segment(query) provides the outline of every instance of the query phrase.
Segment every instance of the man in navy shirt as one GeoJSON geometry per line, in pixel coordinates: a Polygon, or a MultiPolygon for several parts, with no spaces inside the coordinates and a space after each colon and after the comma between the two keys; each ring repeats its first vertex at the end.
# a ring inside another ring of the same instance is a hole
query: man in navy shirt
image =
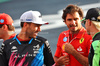
{"type": "Polygon", "coordinates": [[[21,25],[21,29],[22,28],[20,33],[13,38],[8,40],[3,43],[0,51],[0,65],[3,66],[41,66],[45,65],[48,66],[52,66],[54,63],[53,57],[51,51],[50,46],[47,40],[48,39],[42,38],[44,37],[36,36],[39,34],[37,33],[41,31],[41,28],[39,28],[43,25],[41,24],[47,24],[47,22],[42,21],[42,17],[40,13],[41,12],[35,11],[28,11],[24,13],[23,13],[20,18],[21,25]]]}

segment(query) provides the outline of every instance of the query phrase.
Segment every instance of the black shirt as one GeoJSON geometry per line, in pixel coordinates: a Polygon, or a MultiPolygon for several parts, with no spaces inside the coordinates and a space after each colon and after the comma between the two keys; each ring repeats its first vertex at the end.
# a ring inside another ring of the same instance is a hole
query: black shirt
{"type": "MultiPolygon", "coordinates": [[[[90,50],[88,58],[89,60],[89,66],[92,66],[93,62],[93,58],[95,53],[95,49],[97,47],[92,45],[95,45],[93,44],[98,45],[96,44],[95,44],[95,43],[95,42],[100,41],[100,32],[99,32],[95,34],[93,38],[93,39],[90,50]]],[[[100,59],[99,61],[99,66],[100,66],[100,59]]]]}
{"type": "Polygon", "coordinates": [[[36,39],[32,38],[31,40],[27,41],[19,41],[16,36],[15,37],[5,41],[4,43],[3,41],[3,43],[0,50],[0,66],[9,66],[13,64],[15,66],[17,65],[22,66],[41,66],[45,65],[48,66],[52,66],[54,63],[53,57],[51,51],[50,46],[47,40],[47,39],[37,36],[37,37],[36,39]]]}

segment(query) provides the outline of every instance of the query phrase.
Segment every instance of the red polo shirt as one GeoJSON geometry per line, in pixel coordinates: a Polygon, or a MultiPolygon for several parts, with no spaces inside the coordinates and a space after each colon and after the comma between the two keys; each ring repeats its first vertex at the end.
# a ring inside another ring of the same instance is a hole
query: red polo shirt
{"type": "Polygon", "coordinates": [[[91,42],[92,38],[91,36],[87,34],[86,30],[83,28],[78,32],[80,33],[76,34],[73,35],[69,33],[71,32],[69,30],[65,31],[64,31],[60,34],[58,39],[57,48],[55,54],[56,57],[65,56],[63,55],[68,54],[70,58],[70,61],[69,65],[65,65],[68,66],[82,66],[74,57],[73,55],[72,57],[72,55],[65,52],[64,52],[62,48],[64,47],[62,47],[64,43],[68,42],[73,45],[73,46],[76,50],[77,51],[81,54],[85,56],[86,57],[88,57],[90,46],[90,45],[92,41],[91,42]]]}

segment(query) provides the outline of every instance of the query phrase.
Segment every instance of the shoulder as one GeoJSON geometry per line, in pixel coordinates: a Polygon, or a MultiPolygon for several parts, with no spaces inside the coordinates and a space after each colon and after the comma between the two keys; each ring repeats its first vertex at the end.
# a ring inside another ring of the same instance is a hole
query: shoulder
{"type": "Polygon", "coordinates": [[[88,34],[85,28],[83,28],[81,32],[83,33],[84,37],[88,39],[92,39],[91,35],[88,35],[88,34]]]}
{"type": "Polygon", "coordinates": [[[5,44],[9,44],[13,42],[15,40],[12,38],[10,39],[9,39],[3,42],[5,44]]]}
{"type": "Polygon", "coordinates": [[[100,32],[97,32],[93,37],[93,41],[98,40],[100,40],[100,32]]]}
{"type": "Polygon", "coordinates": [[[37,36],[37,38],[35,38],[43,42],[47,41],[47,39],[40,36],[37,36]]]}
{"type": "Polygon", "coordinates": [[[64,31],[59,34],[61,35],[65,34],[63,35],[68,34],[69,34],[69,30],[65,31],[64,31]]]}
{"type": "Polygon", "coordinates": [[[42,43],[43,43],[47,46],[49,46],[49,44],[48,40],[42,37],[38,36],[37,37],[36,39],[42,43]]]}
{"type": "Polygon", "coordinates": [[[68,30],[61,32],[62,34],[65,33],[69,32],[69,30],[68,30]]]}
{"type": "Polygon", "coordinates": [[[86,34],[85,33],[83,37],[85,40],[85,45],[90,46],[91,42],[92,44],[92,39],[91,35],[86,34]]]}
{"type": "Polygon", "coordinates": [[[86,39],[91,38],[92,39],[91,35],[88,35],[86,32],[84,35],[84,37],[88,38],[86,39]]]}
{"type": "Polygon", "coordinates": [[[85,42],[91,44],[92,42],[92,38],[90,34],[89,36],[86,32],[86,35],[85,33],[83,37],[85,38],[85,42]]]}
{"type": "Polygon", "coordinates": [[[12,46],[14,41],[12,37],[11,39],[9,39],[3,42],[1,46],[2,49],[3,47],[2,51],[3,49],[8,50],[10,47],[11,49],[11,45],[12,46]]]}

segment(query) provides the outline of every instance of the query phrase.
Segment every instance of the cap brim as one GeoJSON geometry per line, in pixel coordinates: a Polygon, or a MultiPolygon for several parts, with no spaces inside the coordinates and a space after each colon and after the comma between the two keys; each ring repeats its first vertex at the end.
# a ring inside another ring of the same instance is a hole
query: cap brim
{"type": "Polygon", "coordinates": [[[48,22],[42,21],[40,22],[33,22],[31,23],[40,24],[50,24],[48,22]]]}

